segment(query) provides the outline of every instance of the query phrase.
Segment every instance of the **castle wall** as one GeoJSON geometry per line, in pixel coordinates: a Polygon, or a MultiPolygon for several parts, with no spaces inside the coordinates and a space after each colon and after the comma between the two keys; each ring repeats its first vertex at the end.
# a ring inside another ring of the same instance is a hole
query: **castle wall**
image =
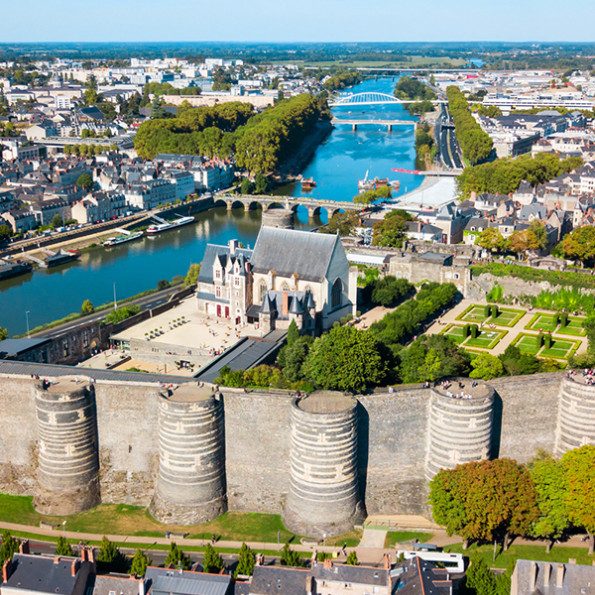
{"type": "MultiPolygon", "coordinates": [[[[417,385],[398,387],[391,393],[385,389],[358,397],[357,414],[358,438],[358,478],[360,492],[368,514],[409,513],[427,513],[427,485],[426,470],[430,433],[429,419],[432,391],[417,385]]],[[[223,416],[226,484],[229,511],[280,513],[286,502],[290,484],[290,439],[292,395],[285,391],[255,392],[224,388],[223,393],[223,416]]],[[[164,389],[154,382],[117,382],[100,380],[94,385],[100,470],[100,494],[103,502],[127,503],[148,506],[154,496],[159,467],[158,393],[164,389]]],[[[527,462],[540,448],[554,454],[559,416],[561,382],[565,372],[493,380],[488,383],[494,391],[492,454],[527,462]]],[[[0,378],[0,410],[4,413],[0,441],[0,492],[33,495],[37,486],[38,432],[32,387],[34,382],[30,377],[2,374],[0,378]]]]}

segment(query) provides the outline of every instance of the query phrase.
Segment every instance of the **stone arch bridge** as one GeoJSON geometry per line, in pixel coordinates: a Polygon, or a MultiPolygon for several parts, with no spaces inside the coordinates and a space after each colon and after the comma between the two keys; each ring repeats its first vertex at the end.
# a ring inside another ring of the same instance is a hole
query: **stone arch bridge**
{"type": "Polygon", "coordinates": [[[299,206],[305,207],[308,211],[309,217],[312,218],[318,215],[324,210],[330,218],[337,213],[348,210],[360,210],[362,206],[351,202],[335,201],[306,197],[292,197],[265,195],[239,195],[219,194],[214,197],[214,206],[226,206],[227,210],[243,207],[245,211],[260,209],[267,211],[273,209],[287,209],[295,212],[299,206]]]}

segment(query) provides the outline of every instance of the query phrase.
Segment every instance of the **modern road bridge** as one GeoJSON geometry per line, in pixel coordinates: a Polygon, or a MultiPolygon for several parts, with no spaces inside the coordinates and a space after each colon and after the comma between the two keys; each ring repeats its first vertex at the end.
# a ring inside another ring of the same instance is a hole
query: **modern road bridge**
{"type": "Polygon", "coordinates": [[[377,125],[386,126],[388,131],[390,132],[393,126],[405,125],[406,126],[413,126],[414,130],[417,126],[418,122],[414,120],[386,119],[364,119],[338,118],[334,117],[332,120],[332,125],[340,124],[351,125],[354,132],[361,125],[377,125]]]}

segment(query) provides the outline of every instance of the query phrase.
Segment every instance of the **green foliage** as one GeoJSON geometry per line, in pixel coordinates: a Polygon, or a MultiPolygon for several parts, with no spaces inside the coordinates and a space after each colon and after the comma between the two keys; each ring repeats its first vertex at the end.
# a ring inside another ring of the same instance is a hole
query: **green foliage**
{"type": "Polygon", "coordinates": [[[497,227],[489,227],[483,231],[476,237],[475,244],[493,252],[500,252],[505,250],[507,244],[506,241],[500,232],[497,227]]]}
{"type": "Polygon", "coordinates": [[[488,353],[482,353],[470,362],[473,369],[469,377],[478,379],[489,380],[504,375],[504,367],[501,360],[499,358],[488,353]]]}
{"type": "Polygon", "coordinates": [[[5,530],[2,534],[2,544],[0,548],[0,566],[3,566],[6,561],[12,558],[13,555],[18,552],[19,548],[19,541],[13,537],[9,532],[5,530]]]}
{"type": "Polygon", "coordinates": [[[246,195],[252,194],[254,191],[255,187],[253,182],[247,177],[243,177],[241,183],[240,188],[241,194],[246,195]]]}
{"type": "Polygon", "coordinates": [[[356,70],[346,70],[346,71],[335,74],[329,77],[322,85],[323,89],[330,91],[339,91],[349,87],[351,87],[363,81],[361,73],[356,70]]]}
{"type": "Polygon", "coordinates": [[[387,199],[391,198],[392,194],[390,186],[381,186],[380,188],[368,190],[363,192],[359,193],[353,197],[353,202],[358,204],[369,205],[375,202],[379,199],[387,199]]]}
{"type": "Polygon", "coordinates": [[[268,177],[263,174],[259,172],[255,177],[255,190],[254,188],[255,193],[260,195],[265,194],[269,189],[269,182],[268,177]]]}
{"type": "Polygon", "coordinates": [[[143,90],[143,95],[148,95],[152,94],[157,95],[201,95],[201,87],[188,87],[180,89],[173,86],[167,82],[164,83],[152,82],[144,85],[143,90]]]}
{"type": "MultiPolygon", "coordinates": [[[[425,123],[419,126],[416,131],[415,141],[416,153],[416,169],[426,170],[427,161],[426,157],[430,155],[431,151],[435,144],[434,138],[431,132],[431,128],[429,124],[425,123]]],[[[411,112],[411,106],[416,105],[412,103],[409,107],[411,112]]],[[[433,107],[431,103],[429,105],[433,107]]]]}
{"type": "Polygon", "coordinates": [[[479,114],[479,115],[487,117],[496,118],[502,115],[502,110],[496,106],[478,105],[474,104],[471,109],[479,114]]]}
{"type": "Polygon", "coordinates": [[[157,286],[157,290],[160,291],[166,289],[170,287],[170,283],[169,281],[165,279],[162,279],[158,281],[157,286]]]}
{"type": "Polygon", "coordinates": [[[132,304],[130,305],[124,306],[112,311],[107,315],[105,319],[105,323],[113,323],[115,324],[121,322],[126,319],[139,313],[140,311],[140,306],[132,304]]]}
{"type": "Polygon", "coordinates": [[[412,215],[403,210],[395,209],[386,214],[383,220],[373,224],[373,231],[372,244],[377,246],[401,248],[406,237],[407,222],[414,220],[412,215]]]}
{"type": "Polygon", "coordinates": [[[286,342],[287,340],[287,346],[291,347],[299,337],[300,333],[295,320],[292,320],[288,328],[287,337],[286,342]]]}
{"type": "Polygon", "coordinates": [[[372,333],[347,326],[334,328],[327,334],[315,340],[306,360],[303,365],[304,375],[316,385],[324,389],[358,392],[364,391],[367,387],[379,385],[387,375],[387,368],[382,346],[372,333]]]}
{"type": "Polygon", "coordinates": [[[347,565],[352,565],[354,566],[358,565],[358,559],[355,550],[352,550],[347,557],[346,562],[347,565]]]}
{"type": "Polygon", "coordinates": [[[474,595],[496,595],[496,578],[482,557],[476,555],[471,559],[470,564],[467,570],[465,580],[466,591],[474,595]]]}
{"type": "Polygon", "coordinates": [[[90,314],[94,312],[94,306],[90,300],[86,299],[83,303],[81,307],[81,314],[84,315],[90,314]]]}
{"type": "Polygon", "coordinates": [[[322,233],[327,233],[334,234],[339,233],[340,236],[344,236],[351,235],[355,227],[357,227],[361,222],[359,213],[355,211],[349,211],[342,213],[337,213],[330,218],[327,224],[321,227],[319,231],[322,233]]]}
{"type": "Polygon", "coordinates": [[[419,116],[423,114],[435,111],[435,107],[433,103],[428,100],[416,102],[409,103],[405,105],[410,114],[414,115],[419,116]]]}
{"type": "Polygon", "coordinates": [[[73,556],[74,554],[71,546],[67,540],[63,536],[59,536],[56,543],[56,554],[59,556],[73,556]]]}
{"type": "Polygon", "coordinates": [[[456,86],[452,85],[447,87],[446,92],[451,115],[455,126],[455,134],[464,156],[473,165],[486,161],[489,158],[493,148],[493,142],[487,133],[482,130],[479,124],[471,114],[468,103],[463,94],[456,86]]]}
{"type": "Polygon", "coordinates": [[[184,280],[184,287],[196,286],[201,267],[201,264],[194,263],[190,265],[186,276],[184,280]]]}
{"type": "Polygon", "coordinates": [[[576,229],[569,234],[565,236],[561,243],[562,250],[566,257],[580,261],[585,264],[592,266],[595,259],[595,227],[589,225],[585,225],[576,229]]]}
{"type": "MultiPolygon", "coordinates": [[[[175,568],[180,568],[183,570],[190,570],[192,564],[190,558],[185,554],[181,548],[179,548],[175,542],[171,542],[167,556],[164,562],[165,567],[171,566],[175,568]]],[[[207,545],[207,549],[211,546],[207,545]]],[[[206,550],[205,552],[205,559],[206,557],[206,550]]]]}
{"type": "Polygon", "coordinates": [[[2,341],[9,338],[9,334],[6,328],[1,326],[0,327],[0,341],[2,341]]]}
{"type": "Polygon", "coordinates": [[[514,461],[502,458],[491,461],[472,462],[457,466],[453,469],[442,470],[430,481],[430,498],[434,519],[438,524],[445,525],[449,535],[456,533],[466,540],[490,541],[498,537],[504,537],[509,534],[516,535],[526,535],[539,517],[536,492],[531,477],[526,469],[514,461]]]}
{"type": "Polygon", "coordinates": [[[93,186],[93,181],[91,175],[87,173],[82,173],[78,178],[76,182],[76,185],[83,189],[87,191],[91,189],[93,186]]]}
{"type": "Polygon", "coordinates": [[[251,576],[253,575],[255,564],[255,556],[250,547],[249,547],[243,542],[238,557],[238,564],[235,570],[234,574],[234,578],[238,578],[238,575],[251,576]]]}
{"type": "Polygon", "coordinates": [[[387,276],[382,279],[379,279],[374,283],[371,298],[372,303],[382,305],[386,307],[392,306],[401,301],[413,292],[414,286],[405,279],[398,279],[393,276],[387,276]]]}
{"type": "Polygon", "coordinates": [[[449,337],[442,335],[422,335],[408,347],[399,352],[399,375],[404,383],[411,383],[437,380],[444,377],[467,375],[469,368],[470,356],[465,350],[461,348],[449,337]]]}
{"type": "Polygon", "coordinates": [[[538,538],[555,539],[560,538],[569,526],[565,500],[566,494],[566,480],[562,463],[549,456],[535,459],[529,465],[529,471],[535,486],[540,516],[532,528],[532,534],[538,538]]]}
{"type": "Polygon", "coordinates": [[[3,243],[8,241],[12,235],[12,228],[7,225],[0,225],[0,243],[3,243]]]}
{"type": "Polygon", "coordinates": [[[394,92],[394,94],[397,98],[405,100],[431,100],[436,99],[436,94],[422,82],[415,78],[407,76],[402,76],[397,83],[394,92]]]}
{"type": "Polygon", "coordinates": [[[357,283],[358,287],[364,288],[374,286],[380,275],[380,269],[373,267],[364,267],[366,268],[360,269],[361,273],[358,277],[357,283]]]}
{"type": "Polygon", "coordinates": [[[224,566],[223,559],[210,544],[207,544],[206,548],[205,548],[203,565],[205,573],[210,573],[219,574],[223,570],[224,566]]]}
{"type": "Polygon", "coordinates": [[[502,303],[504,296],[504,290],[502,286],[497,282],[492,289],[487,293],[486,298],[488,302],[502,303]]]}
{"type": "Polygon", "coordinates": [[[55,214],[57,215],[54,215],[51,221],[50,226],[51,228],[55,229],[63,226],[63,219],[59,214],[55,214]]]}
{"type": "Polygon", "coordinates": [[[288,543],[285,544],[281,552],[280,561],[281,565],[286,566],[299,567],[303,566],[302,560],[298,552],[291,550],[288,543]]]}
{"type": "Polygon", "coordinates": [[[124,557],[117,546],[104,536],[102,540],[100,549],[97,555],[97,560],[101,569],[108,572],[120,572],[124,570],[126,566],[126,561],[124,557]]]}
{"type": "Polygon", "coordinates": [[[584,528],[592,536],[595,532],[595,499],[593,495],[595,491],[595,445],[586,445],[565,453],[561,460],[564,468],[567,488],[566,497],[566,508],[569,521],[575,526],[584,528]]]}
{"type": "Polygon", "coordinates": [[[308,357],[314,339],[310,336],[297,337],[298,338],[290,344],[289,341],[287,346],[280,353],[277,362],[283,366],[283,375],[290,383],[298,382],[303,380],[307,380],[304,370],[304,364],[308,357]]]}
{"type": "Polygon", "coordinates": [[[569,157],[561,160],[556,154],[539,153],[534,157],[524,155],[509,159],[498,159],[492,162],[466,168],[457,179],[458,190],[462,197],[468,198],[472,192],[498,194],[507,195],[517,190],[521,181],[525,180],[533,186],[543,183],[552,179],[563,173],[568,173],[583,164],[579,157],[569,157]]]}
{"type": "Polygon", "coordinates": [[[151,560],[138,548],[137,549],[131,563],[130,574],[138,577],[142,577],[145,575],[146,569],[151,564],[151,560]]]}
{"type": "Polygon", "coordinates": [[[414,298],[399,306],[396,310],[385,315],[382,319],[371,326],[370,331],[377,339],[389,347],[393,352],[397,351],[396,345],[400,344],[418,332],[422,323],[430,320],[444,308],[452,303],[458,294],[458,290],[454,284],[425,283],[414,298]]]}

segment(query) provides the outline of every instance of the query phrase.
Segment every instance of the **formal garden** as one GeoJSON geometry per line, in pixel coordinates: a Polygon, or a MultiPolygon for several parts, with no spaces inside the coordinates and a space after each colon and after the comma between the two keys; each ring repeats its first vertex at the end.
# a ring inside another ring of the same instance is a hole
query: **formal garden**
{"type": "Polygon", "coordinates": [[[585,317],[565,312],[532,312],[526,309],[503,306],[496,304],[471,304],[458,314],[455,319],[440,330],[439,334],[447,336],[453,340],[460,346],[472,352],[481,353],[491,352],[494,356],[501,353],[510,345],[518,348],[520,352],[545,359],[552,359],[562,362],[567,360],[577,352],[586,338],[584,326],[585,317]]]}

